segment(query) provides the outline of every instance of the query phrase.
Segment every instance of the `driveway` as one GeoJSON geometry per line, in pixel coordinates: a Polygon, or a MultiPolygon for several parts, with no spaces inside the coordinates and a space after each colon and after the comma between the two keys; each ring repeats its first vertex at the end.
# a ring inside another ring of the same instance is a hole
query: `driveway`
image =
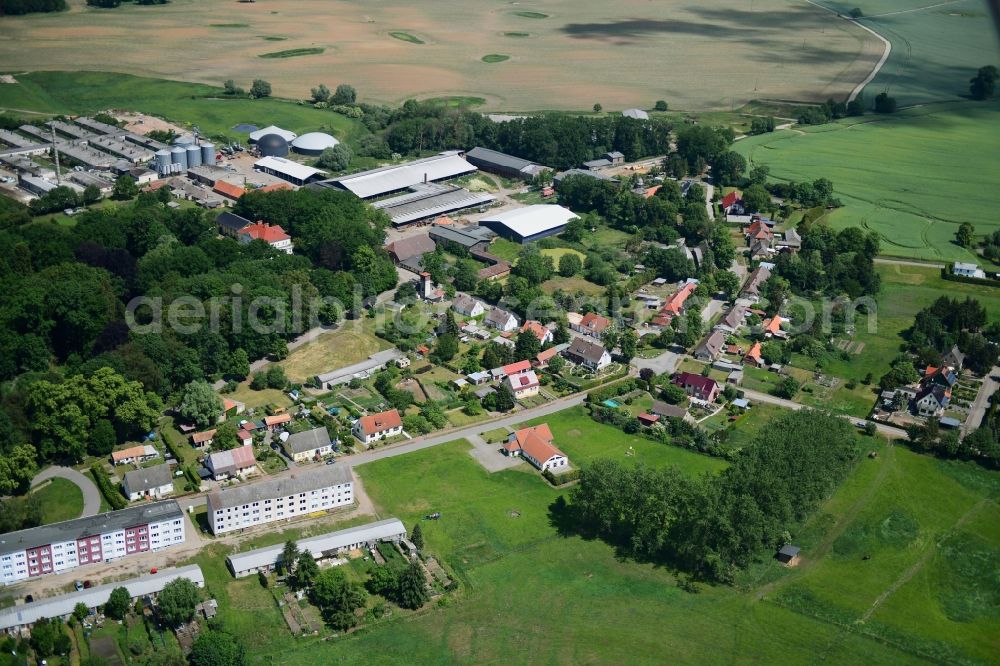
{"type": "Polygon", "coordinates": [[[100,510],[101,500],[98,488],[91,479],[74,469],[67,467],[51,466],[36,475],[31,482],[32,489],[45,481],[55,478],[61,478],[72,482],[81,489],[83,497],[83,506],[81,517],[86,517],[98,514],[100,510]]]}
{"type": "Polygon", "coordinates": [[[645,368],[649,368],[659,375],[667,373],[673,373],[676,369],[681,359],[681,355],[672,351],[665,351],[661,354],[653,358],[642,358],[636,357],[632,359],[631,365],[640,370],[645,368]]]}
{"type": "Polygon", "coordinates": [[[727,301],[719,296],[714,297],[706,304],[701,313],[702,321],[706,324],[708,324],[714,316],[722,312],[727,302],[727,301]]]}
{"type": "Polygon", "coordinates": [[[1000,386],[1000,367],[994,366],[983,380],[975,400],[971,406],[966,419],[962,427],[962,436],[963,438],[980,426],[986,410],[990,403],[990,399],[1000,386]]]}

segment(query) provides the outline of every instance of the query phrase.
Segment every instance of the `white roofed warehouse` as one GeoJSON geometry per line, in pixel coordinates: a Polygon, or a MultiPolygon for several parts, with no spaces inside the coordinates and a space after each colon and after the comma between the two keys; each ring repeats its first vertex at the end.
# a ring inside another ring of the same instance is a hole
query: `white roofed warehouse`
{"type": "Polygon", "coordinates": [[[315,186],[341,189],[351,192],[363,200],[403,191],[417,185],[446,180],[477,171],[477,168],[464,159],[459,151],[447,151],[438,155],[393,166],[383,167],[318,182],[315,186]]]}
{"type": "Polygon", "coordinates": [[[302,185],[317,180],[326,174],[322,171],[278,156],[266,156],[254,163],[254,168],[265,173],[276,176],[296,185],[302,185]]]}
{"type": "Polygon", "coordinates": [[[523,244],[561,233],[569,221],[579,218],[576,214],[564,207],[556,205],[538,204],[501,212],[480,219],[480,225],[493,231],[504,238],[523,244]]]}

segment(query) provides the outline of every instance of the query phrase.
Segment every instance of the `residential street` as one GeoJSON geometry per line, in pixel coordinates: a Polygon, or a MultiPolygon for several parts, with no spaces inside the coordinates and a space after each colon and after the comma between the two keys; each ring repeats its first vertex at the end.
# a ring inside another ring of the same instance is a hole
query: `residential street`
{"type": "Polygon", "coordinates": [[[963,438],[980,426],[986,410],[990,402],[990,398],[1000,387],[1000,381],[996,380],[1000,377],[1000,366],[994,366],[984,378],[975,400],[972,404],[962,428],[961,434],[963,438]]]}
{"type": "Polygon", "coordinates": [[[45,481],[54,478],[61,478],[72,482],[81,489],[83,496],[83,509],[80,517],[92,516],[99,513],[101,502],[99,490],[93,481],[88,477],[72,468],[56,466],[51,466],[36,475],[31,482],[32,489],[45,481]]]}

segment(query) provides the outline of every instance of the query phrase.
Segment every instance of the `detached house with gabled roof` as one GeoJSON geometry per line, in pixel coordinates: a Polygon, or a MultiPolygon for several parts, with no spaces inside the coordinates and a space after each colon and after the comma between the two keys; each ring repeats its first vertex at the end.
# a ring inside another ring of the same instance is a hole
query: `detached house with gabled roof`
{"type": "Polygon", "coordinates": [[[699,375],[687,372],[680,372],[673,378],[672,383],[684,389],[686,393],[694,398],[707,402],[714,402],[720,391],[719,384],[713,379],[699,375]]]}
{"type": "Polygon", "coordinates": [[[515,431],[503,448],[504,452],[509,456],[518,456],[523,458],[542,472],[549,470],[558,473],[569,469],[569,458],[553,444],[553,436],[548,424],[540,425],[515,431]]]}
{"type": "Polygon", "coordinates": [[[515,398],[519,400],[532,397],[538,395],[540,388],[540,383],[538,378],[534,371],[530,370],[526,372],[506,376],[504,382],[512,391],[515,398]]]}
{"type": "Polygon", "coordinates": [[[243,229],[238,232],[237,237],[240,242],[246,244],[256,240],[262,240],[275,249],[288,254],[293,254],[293,246],[291,238],[280,225],[271,225],[264,223],[258,222],[243,229]]]}
{"type": "Polygon", "coordinates": [[[478,317],[486,312],[486,306],[480,301],[471,296],[464,294],[460,294],[453,302],[452,307],[455,311],[467,317],[478,317]]]}
{"type": "Polygon", "coordinates": [[[569,316],[570,326],[573,330],[583,334],[598,338],[612,325],[611,320],[594,312],[589,312],[581,317],[578,322],[574,322],[574,318],[569,316]]]}
{"type": "Polygon", "coordinates": [[[720,356],[725,343],[725,336],[720,330],[714,330],[700,342],[694,351],[693,356],[697,359],[710,362],[717,360],[720,356]]]}
{"type": "Polygon", "coordinates": [[[917,395],[914,403],[919,415],[925,417],[940,417],[949,404],[951,396],[951,390],[937,384],[929,384],[922,389],[917,395]]]}
{"type": "Polygon", "coordinates": [[[399,412],[395,409],[359,418],[352,427],[352,433],[358,439],[366,444],[376,441],[383,438],[387,438],[402,434],[403,426],[399,412]]]}
{"type": "Polygon", "coordinates": [[[310,460],[317,460],[333,452],[333,445],[327,427],[320,427],[290,435],[284,443],[284,447],[289,456],[296,462],[306,462],[310,460]]]}
{"type": "Polygon", "coordinates": [[[540,321],[528,320],[522,326],[519,332],[521,333],[529,331],[537,338],[542,345],[546,344],[552,341],[553,337],[552,331],[545,327],[540,321]]]}
{"type": "Polygon", "coordinates": [[[517,329],[519,322],[515,315],[500,308],[493,307],[484,319],[484,324],[489,327],[502,332],[509,332],[517,329]]]}
{"type": "Polygon", "coordinates": [[[572,361],[593,371],[598,371],[602,370],[611,364],[612,359],[610,353],[599,343],[587,340],[583,338],[574,338],[564,354],[572,361]]]}

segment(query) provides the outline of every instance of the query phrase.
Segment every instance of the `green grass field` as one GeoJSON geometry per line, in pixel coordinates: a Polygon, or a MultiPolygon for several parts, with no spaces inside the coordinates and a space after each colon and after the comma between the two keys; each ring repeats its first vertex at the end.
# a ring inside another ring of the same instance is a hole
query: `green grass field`
{"type": "Polygon", "coordinates": [[[996,156],[1000,148],[1000,133],[990,130],[1000,122],[1000,105],[992,102],[942,104],[904,111],[892,116],[867,116],[825,125],[750,137],[735,144],[736,149],[754,163],[770,166],[772,179],[801,181],[825,177],[834,182],[835,194],[845,205],[825,218],[835,228],[855,226],[877,231],[882,238],[882,254],[934,261],[983,261],[953,241],[959,224],[970,221],[981,236],[1000,228],[990,194],[994,190],[996,156]]]}
{"type": "Polygon", "coordinates": [[[877,94],[885,90],[895,97],[901,106],[954,99],[968,95],[968,81],[979,67],[995,60],[1000,44],[987,6],[977,0],[961,0],[949,2],[928,2],[921,0],[822,0],[821,4],[845,13],[858,6],[866,16],[859,23],[873,29],[891,42],[892,50],[886,63],[864,92],[869,105],[877,94]],[[993,54],[993,58],[983,60],[984,54],[993,54]]]}
{"type": "Polygon", "coordinates": [[[575,466],[583,466],[599,458],[610,458],[624,463],[643,464],[653,467],[673,465],[693,476],[708,472],[716,472],[727,466],[721,460],[709,457],[677,447],[657,443],[639,435],[627,435],[614,427],[592,421],[584,407],[578,406],[541,418],[528,421],[527,425],[548,424],[553,433],[556,445],[564,451],[575,466]]]}
{"type": "Polygon", "coordinates": [[[322,54],[325,50],[324,48],[316,47],[310,47],[306,48],[299,48],[267,53],[259,55],[260,58],[286,58],[310,55],[317,55],[322,54]]]}
{"type": "MultiPolygon", "coordinates": [[[[877,298],[877,314],[869,319],[859,315],[856,321],[856,333],[853,340],[864,344],[861,354],[851,354],[848,360],[830,358],[823,363],[823,372],[848,380],[852,379],[860,381],[869,371],[875,382],[888,370],[890,361],[898,354],[904,341],[899,335],[912,325],[915,314],[941,296],[964,299],[969,296],[978,299],[986,308],[990,321],[1000,317],[1000,289],[942,280],[938,269],[891,264],[876,264],[877,270],[882,279],[882,289],[877,298]]],[[[795,358],[795,363],[812,369],[811,361],[795,358]]]]}
{"type": "MultiPolygon", "coordinates": [[[[914,664],[928,660],[958,663],[993,663],[998,649],[997,602],[1000,586],[987,572],[996,571],[1000,550],[999,475],[964,463],[943,462],[868,440],[881,454],[874,460],[863,458],[845,484],[792,539],[803,548],[803,564],[791,571],[767,559],[754,566],[736,587],[701,586],[698,595],[681,592],[670,570],[621,559],[605,543],[560,535],[549,519],[548,508],[559,495],[534,472],[520,468],[490,475],[467,454],[469,444],[457,442],[365,465],[357,470],[382,517],[397,516],[410,527],[430,511],[441,511],[440,521],[422,521],[427,549],[458,575],[463,587],[438,607],[337,640],[291,639],[270,597],[253,578],[233,582],[223,568],[221,551],[199,556],[211,592],[220,597],[220,620],[245,641],[253,664],[370,663],[373,653],[388,663],[662,663],[667,653],[672,663],[816,663],[914,664]]],[[[547,418],[561,446],[570,449],[568,425],[580,426],[581,415],[569,412],[547,418]]],[[[589,428],[576,439],[587,440],[596,432],[589,428]]],[[[277,543],[284,537],[274,533],[265,540],[277,543]]]]}
{"type": "Polygon", "coordinates": [[[304,381],[316,375],[331,371],[363,360],[375,352],[389,348],[388,342],[376,337],[364,323],[349,323],[339,330],[326,333],[318,338],[295,349],[280,363],[292,381],[304,381]]]}
{"type": "Polygon", "coordinates": [[[53,478],[38,489],[31,492],[39,498],[42,508],[43,524],[47,524],[69,520],[79,517],[83,509],[83,494],[79,487],[71,481],[61,478],[53,478]]]}
{"type": "Polygon", "coordinates": [[[275,124],[300,134],[321,129],[332,132],[342,141],[367,133],[362,125],[341,115],[280,99],[228,99],[223,97],[221,88],[211,86],[100,72],[36,72],[17,76],[18,84],[4,84],[0,108],[54,114],[92,113],[108,109],[128,109],[156,115],[183,125],[196,125],[208,136],[222,136],[246,139],[231,129],[235,124],[248,123],[264,126],[275,124]]]}

